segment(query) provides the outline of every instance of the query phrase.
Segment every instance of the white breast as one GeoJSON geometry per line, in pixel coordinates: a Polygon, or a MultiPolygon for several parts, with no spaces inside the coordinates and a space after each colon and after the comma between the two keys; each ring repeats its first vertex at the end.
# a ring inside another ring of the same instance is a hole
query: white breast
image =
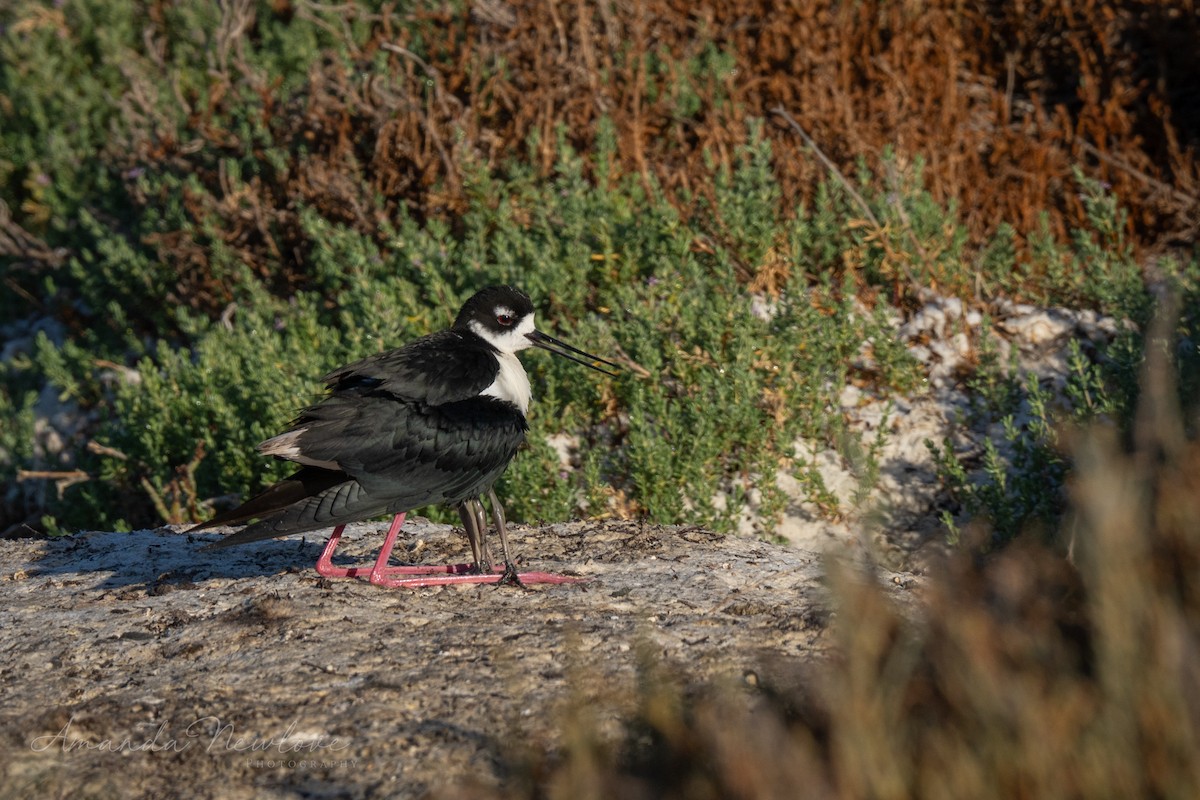
{"type": "Polygon", "coordinates": [[[531,388],[526,372],[517,357],[511,353],[497,353],[500,368],[496,378],[481,394],[489,396],[512,403],[526,416],[531,398],[531,388]]]}

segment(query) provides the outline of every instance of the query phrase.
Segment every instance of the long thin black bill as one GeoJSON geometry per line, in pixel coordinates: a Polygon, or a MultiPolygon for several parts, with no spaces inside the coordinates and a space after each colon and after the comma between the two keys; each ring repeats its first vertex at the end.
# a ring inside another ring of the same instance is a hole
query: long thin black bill
{"type": "Polygon", "coordinates": [[[618,365],[606,360],[576,348],[560,340],[536,330],[525,335],[536,346],[572,361],[581,364],[599,372],[615,377],[616,373],[597,366],[593,362],[599,362],[615,369],[619,369],[618,365]],[[571,353],[584,357],[580,359],[571,353]]]}

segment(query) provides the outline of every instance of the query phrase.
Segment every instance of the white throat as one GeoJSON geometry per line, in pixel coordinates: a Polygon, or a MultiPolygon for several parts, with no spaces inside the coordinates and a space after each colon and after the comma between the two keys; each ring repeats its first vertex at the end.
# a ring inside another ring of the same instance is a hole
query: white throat
{"type": "Polygon", "coordinates": [[[526,373],[520,361],[512,352],[499,352],[497,356],[499,371],[493,383],[481,392],[481,395],[491,396],[515,405],[524,417],[527,413],[531,398],[531,387],[526,373]]]}

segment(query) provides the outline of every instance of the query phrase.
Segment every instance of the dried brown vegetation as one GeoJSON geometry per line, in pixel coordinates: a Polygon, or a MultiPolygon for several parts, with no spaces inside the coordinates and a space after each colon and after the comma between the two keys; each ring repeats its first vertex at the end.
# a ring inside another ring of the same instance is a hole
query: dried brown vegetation
{"type": "MultiPolygon", "coordinates": [[[[774,109],[785,109],[844,172],[860,159],[883,175],[883,150],[893,147],[903,163],[925,159],[924,177],[936,200],[957,202],[977,243],[1006,220],[1028,235],[1046,214],[1050,230],[1061,237],[1084,213],[1070,176],[1073,165],[1108,183],[1131,211],[1129,225],[1141,243],[1159,246],[1192,240],[1200,224],[1200,168],[1195,160],[1200,119],[1200,18],[1193,2],[1040,2],[1031,4],[936,2],[684,3],[655,0],[615,3],[478,0],[467,13],[386,6],[377,14],[349,4],[334,12],[307,2],[280,0],[271,12],[283,20],[306,17],[337,33],[348,57],[329,56],[311,64],[301,90],[289,97],[241,56],[241,33],[252,25],[254,10],[248,3],[227,6],[205,92],[182,96],[192,139],[180,141],[153,117],[158,99],[133,90],[122,102],[143,118],[145,130],[113,148],[127,168],[173,169],[197,177],[206,191],[190,194],[186,208],[195,221],[261,274],[285,286],[304,280],[306,247],[297,219],[300,204],[365,233],[377,233],[401,204],[419,216],[453,218],[471,202],[471,171],[499,172],[516,156],[549,173],[566,144],[588,157],[597,146],[596,125],[612,122],[619,170],[655,180],[682,206],[706,194],[704,159],[728,164],[746,135],[746,119],[765,117],[786,204],[805,201],[829,171],[774,109]],[[231,182],[220,158],[273,147],[288,154],[286,163],[231,182]],[[266,140],[249,143],[230,127],[231,109],[252,104],[266,140]]],[[[204,267],[212,241],[167,230],[151,242],[179,274],[179,297],[214,310],[228,294],[204,267]]],[[[165,42],[162,13],[151,13],[146,42],[165,42]]]]}

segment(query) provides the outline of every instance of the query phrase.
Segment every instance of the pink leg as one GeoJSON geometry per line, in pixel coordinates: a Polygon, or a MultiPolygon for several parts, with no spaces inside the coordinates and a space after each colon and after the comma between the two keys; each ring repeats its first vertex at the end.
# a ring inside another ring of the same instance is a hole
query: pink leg
{"type": "MultiPolygon", "coordinates": [[[[465,583],[498,583],[503,576],[504,567],[496,566],[492,575],[473,573],[474,565],[466,564],[419,566],[387,566],[405,516],[403,512],[394,517],[374,565],[371,569],[361,566],[346,568],[333,567],[331,560],[345,526],[340,524],[332,532],[317,562],[316,570],[321,576],[331,578],[368,578],[372,584],[390,588],[419,588],[429,586],[465,583]],[[410,575],[419,577],[392,579],[388,575],[410,575]]],[[[580,578],[541,572],[531,572],[518,575],[522,583],[570,583],[585,580],[580,578]]]]}
{"type": "Polygon", "coordinates": [[[334,567],[331,560],[333,554],[338,544],[344,529],[345,525],[340,525],[334,528],[316,564],[316,570],[320,576],[331,578],[335,577],[342,578],[358,576],[362,568],[356,567],[347,569],[334,567]]]}

